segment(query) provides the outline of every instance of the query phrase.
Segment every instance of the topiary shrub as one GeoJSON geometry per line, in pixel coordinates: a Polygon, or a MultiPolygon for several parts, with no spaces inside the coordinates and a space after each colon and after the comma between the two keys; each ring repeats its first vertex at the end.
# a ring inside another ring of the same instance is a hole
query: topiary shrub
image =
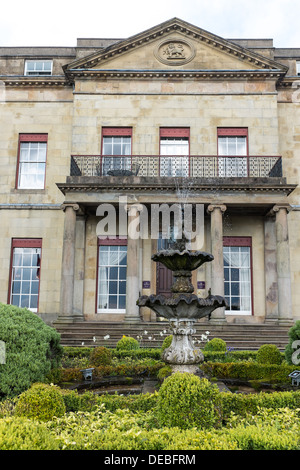
{"type": "Polygon", "coordinates": [[[300,365],[300,320],[296,321],[294,326],[290,328],[288,335],[289,335],[289,342],[286,347],[284,352],[285,358],[288,364],[292,365],[292,364],[296,365],[300,365]]]}
{"type": "Polygon", "coordinates": [[[60,334],[53,328],[45,324],[43,320],[34,313],[26,309],[22,309],[10,305],[0,304],[0,340],[5,343],[5,364],[0,364],[0,399],[16,396],[29,388],[32,383],[45,381],[47,376],[52,368],[60,367],[63,349],[60,343],[60,334]]]}
{"type": "Polygon", "coordinates": [[[263,344],[259,349],[257,353],[256,359],[259,364],[273,364],[280,365],[282,362],[282,358],[283,360],[281,353],[277,347],[276,345],[270,344],[263,344]]]}
{"type": "Polygon", "coordinates": [[[205,378],[201,379],[197,376],[193,374],[177,372],[165,379],[158,392],[157,407],[156,411],[158,421],[161,426],[173,427],[176,426],[182,429],[186,429],[194,427],[209,429],[216,425],[220,419],[220,407],[221,405],[220,394],[217,386],[211,383],[205,378]]]}
{"type": "Polygon", "coordinates": [[[205,345],[203,349],[205,351],[226,351],[227,348],[226,343],[225,341],[220,338],[213,338],[212,340],[208,341],[205,345]]]}
{"type": "Polygon", "coordinates": [[[37,419],[44,421],[51,419],[54,416],[62,416],[66,411],[63,395],[63,391],[57,386],[52,384],[38,383],[34,383],[31,387],[20,395],[16,400],[15,411],[15,415],[21,417],[26,417],[30,419],[37,419]]]}
{"type": "Polygon", "coordinates": [[[90,356],[90,363],[95,366],[110,365],[112,361],[112,355],[110,350],[104,347],[98,347],[94,348],[90,356]]]}
{"type": "Polygon", "coordinates": [[[16,404],[15,411],[15,415],[19,417],[25,417],[31,419],[36,419],[42,421],[50,421],[54,416],[59,417],[64,415],[66,411],[65,403],[62,395],[60,391],[56,386],[41,383],[37,383],[30,386],[32,387],[21,394],[16,404]]]}
{"type": "Polygon", "coordinates": [[[172,343],[173,335],[168,335],[170,336],[167,336],[164,340],[162,344],[161,351],[162,352],[169,347],[170,347],[171,343],[172,343]]]}
{"type": "Polygon", "coordinates": [[[137,340],[131,337],[126,337],[128,336],[123,335],[123,337],[117,342],[116,347],[117,350],[128,350],[126,351],[136,350],[140,348],[139,343],[137,340]]]}

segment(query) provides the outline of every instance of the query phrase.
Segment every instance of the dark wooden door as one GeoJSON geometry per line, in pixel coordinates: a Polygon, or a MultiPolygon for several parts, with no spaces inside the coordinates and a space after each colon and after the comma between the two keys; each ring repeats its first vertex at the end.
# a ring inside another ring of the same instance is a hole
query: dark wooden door
{"type": "Polygon", "coordinates": [[[163,264],[159,263],[157,263],[157,270],[156,275],[157,273],[156,291],[157,295],[161,294],[165,296],[171,296],[171,289],[173,282],[173,275],[172,271],[166,268],[163,264]]]}

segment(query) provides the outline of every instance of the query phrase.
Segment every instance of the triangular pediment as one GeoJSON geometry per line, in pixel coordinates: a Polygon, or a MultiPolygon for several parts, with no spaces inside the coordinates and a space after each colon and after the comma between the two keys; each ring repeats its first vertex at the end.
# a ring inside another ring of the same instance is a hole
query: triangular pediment
{"type": "Polygon", "coordinates": [[[176,18],[168,21],[143,32],[104,48],[92,54],[68,64],[65,68],[65,72],[68,77],[95,77],[107,74],[125,76],[131,74],[147,77],[153,73],[159,76],[182,75],[188,71],[190,76],[209,77],[220,78],[240,75],[249,77],[254,76],[273,76],[277,78],[282,77],[288,69],[281,64],[197,27],[176,18]]]}

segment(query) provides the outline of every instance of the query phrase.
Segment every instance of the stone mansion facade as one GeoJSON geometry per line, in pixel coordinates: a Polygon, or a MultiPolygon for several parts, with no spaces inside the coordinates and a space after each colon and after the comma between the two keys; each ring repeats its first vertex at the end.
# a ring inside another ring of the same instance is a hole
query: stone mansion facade
{"type": "Polygon", "coordinates": [[[0,47],[0,209],[1,213],[0,274],[0,302],[30,308],[47,322],[105,321],[132,323],[156,321],[154,313],[135,304],[139,296],[160,293],[167,294],[170,286],[170,271],[152,261],[151,256],[175,236],[171,217],[167,236],[159,224],[158,237],[151,237],[150,228],[144,237],[127,237],[119,223],[123,208],[119,201],[126,201],[129,222],[133,222],[142,206],[150,219],[150,208],[167,204],[169,208],[181,198],[194,209],[198,204],[203,210],[201,232],[197,234],[194,247],[213,254],[215,260],[193,274],[193,285],[197,296],[206,297],[209,293],[226,296],[228,308],[215,310],[210,321],[218,322],[272,323],[288,325],[300,318],[300,159],[300,48],[275,48],[271,39],[225,39],[179,19],[174,18],[127,39],[78,39],[77,47],[0,47]],[[116,213],[116,236],[104,237],[99,232],[99,222],[104,221],[110,206],[116,213]]]}

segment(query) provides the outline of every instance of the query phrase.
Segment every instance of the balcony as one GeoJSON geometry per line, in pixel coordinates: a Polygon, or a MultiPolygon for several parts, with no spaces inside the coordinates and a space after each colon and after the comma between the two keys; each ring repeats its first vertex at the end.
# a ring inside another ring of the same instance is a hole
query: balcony
{"type": "Polygon", "coordinates": [[[96,177],[109,176],[113,176],[120,177],[125,176],[154,177],[177,177],[200,178],[282,178],[282,161],[280,156],[192,156],[140,155],[120,156],[82,155],[71,155],[71,161],[70,176],[96,177]]]}

